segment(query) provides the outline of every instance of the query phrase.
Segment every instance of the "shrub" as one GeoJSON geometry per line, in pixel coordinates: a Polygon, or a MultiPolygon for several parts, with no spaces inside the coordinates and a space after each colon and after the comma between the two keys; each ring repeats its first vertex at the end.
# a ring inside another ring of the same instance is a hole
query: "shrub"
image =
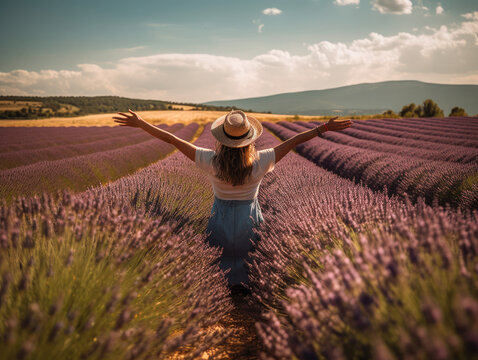
{"type": "Polygon", "coordinates": [[[449,115],[451,117],[463,117],[468,116],[468,115],[463,108],[456,106],[454,107],[453,107],[449,115]]]}
{"type": "Polygon", "coordinates": [[[400,116],[394,112],[395,111],[389,109],[382,113],[383,117],[390,118],[397,118],[400,116]]]}

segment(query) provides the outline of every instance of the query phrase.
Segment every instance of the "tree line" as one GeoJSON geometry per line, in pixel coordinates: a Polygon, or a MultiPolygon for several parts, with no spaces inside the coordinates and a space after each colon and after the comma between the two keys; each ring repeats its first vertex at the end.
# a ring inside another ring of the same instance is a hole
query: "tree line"
{"type": "MultiPolygon", "coordinates": [[[[444,117],[444,113],[437,103],[431,99],[427,99],[420,105],[416,105],[415,103],[411,103],[402,107],[401,111],[397,115],[393,110],[388,110],[383,113],[384,116],[391,117],[402,117],[406,118],[417,117],[421,118],[430,117],[444,117]]],[[[455,117],[465,116],[469,116],[462,107],[454,106],[448,116],[450,117],[457,116],[455,117]]]]}
{"type": "MultiPolygon", "coordinates": [[[[130,109],[137,111],[156,110],[173,110],[181,106],[192,106],[194,110],[202,110],[225,111],[238,108],[232,107],[207,105],[191,103],[182,103],[157,100],[150,100],[134,99],[115,96],[53,96],[49,97],[31,96],[0,96],[0,100],[16,102],[17,101],[41,102],[41,106],[25,106],[18,110],[0,110],[0,117],[4,118],[19,119],[28,119],[54,117],[67,117],[101,113],[126,112],[130,109]],[[65,111],[65,106],[73,106],[78,109],[65,111]]],[[[251,109],[243,111],[253,111],[251,109]]]]}

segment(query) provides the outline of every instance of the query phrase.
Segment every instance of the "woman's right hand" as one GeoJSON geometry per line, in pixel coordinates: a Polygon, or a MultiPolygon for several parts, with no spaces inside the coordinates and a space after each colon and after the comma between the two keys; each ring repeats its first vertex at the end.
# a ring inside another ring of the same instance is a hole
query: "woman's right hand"
{"type": "Polygon", "coordinates": [[[347,119],[337,120],[338,119],[337,115],[336,117],[331,118],[323,129],[324,132],[325,128],[325,127],[330,131],[340,131],[345,129],[349,127],[353,124],[351,120],[347,119]]]}
{"type": "Polygon", "coordinates": [[[114,121],[120,124],[120,126],[141,127],[145,122],[137,113],[129,109],[129,114],[122,112],[117,112],[124,117],[113,117],[114,121]]]}

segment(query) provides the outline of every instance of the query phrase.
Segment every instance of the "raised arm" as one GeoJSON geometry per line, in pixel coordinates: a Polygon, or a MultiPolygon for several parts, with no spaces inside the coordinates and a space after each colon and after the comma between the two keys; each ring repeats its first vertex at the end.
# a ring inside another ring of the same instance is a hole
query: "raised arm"
{"type": "Polygon", "coordinates": [[[153,136],[157,138],[173,145],[174,146],[185,155],[194,162],[195,158],[196,146],[184,140],[179,138],[173,134],[167,131],[154,126],[141,118],[140,116],[131,110],[129,110],[130,114],[120,112],[118,113],[124,117],[113,117],[114,120],[122,126],[138,127],[147,132],[153,136]]]}
{"type": "Polygon", "coordinates": [[[337,120],[338,116],[330,119],[328,123],[324,127],[324,124],[312,129],[305,131],[294,136],[284,141],[278,145],[274,147],[275,153],[275,163],[281,160],[287,153],[298,145],[311,139],[317,136],[318,132],[323,133],[328,130],[329,131],[339,131],[351,126],[352,122],[349,120],[337,120]]]}

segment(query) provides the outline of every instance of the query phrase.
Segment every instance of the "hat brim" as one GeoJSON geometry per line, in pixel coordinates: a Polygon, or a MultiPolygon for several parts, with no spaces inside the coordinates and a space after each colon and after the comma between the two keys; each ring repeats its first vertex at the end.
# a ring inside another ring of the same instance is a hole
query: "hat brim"
{"type": "Polygon", "coordinates": [[[226,116],[225,114],[214,121],[211,127],[211,131],[213,136],[221,143],[226,146],[231,147],[237,148],[246,146],[253,142],[262,135],[263,129],[262,124],[255,118],[246,114],[248,120],[252,127],[254,132],[252,136],[247,138],[241,139],[231,139],[226,136],[223,130],[223,126],[226,116]]]}

